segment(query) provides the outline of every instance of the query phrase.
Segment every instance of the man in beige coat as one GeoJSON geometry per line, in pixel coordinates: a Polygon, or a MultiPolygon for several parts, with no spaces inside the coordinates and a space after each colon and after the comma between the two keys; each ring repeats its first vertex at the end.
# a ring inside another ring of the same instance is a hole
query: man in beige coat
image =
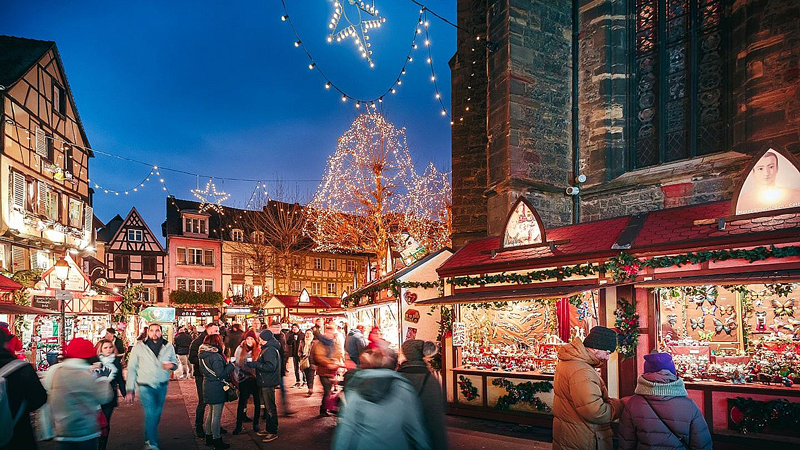
{"type": "Polygon", "coordinates": [[[595,369],[602,365],[616,349],[616,332],[605,327],[597,326],[592,329],[583,342],[577,338],[562,347],[558,353],[559,361],[556,368],[554,383],[554,398],[553,449],[558,450],[609,450],[613,448],[611,422],[619,418],[623,409],[622,400],[609,398],[606,386],[595,369]]]}

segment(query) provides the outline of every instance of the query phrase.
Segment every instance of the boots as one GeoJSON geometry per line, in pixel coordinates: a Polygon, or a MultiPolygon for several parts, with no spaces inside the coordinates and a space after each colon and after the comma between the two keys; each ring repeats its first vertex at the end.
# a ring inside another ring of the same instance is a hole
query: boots
{"type": "Polygon", "coordinates": [[[216,450],[225,450],[230,448],[231,446],[230,445],[223,442],[222,438],[218,438],[213,440],[213,449],[216,450]]]}
{"type": "Polygon", "coordinates": [[[214,440],[212,434],[206,434],[205,437],[205,443],[207,446],[211,446],[214,444],[214,440]]]}
{"type": "Polygon", "coordinates": [[[237,435],[241,433],[242,431],[242,423],[241,421],[237,421],[235,429],[232,432],[233,435],[237,435]]]}

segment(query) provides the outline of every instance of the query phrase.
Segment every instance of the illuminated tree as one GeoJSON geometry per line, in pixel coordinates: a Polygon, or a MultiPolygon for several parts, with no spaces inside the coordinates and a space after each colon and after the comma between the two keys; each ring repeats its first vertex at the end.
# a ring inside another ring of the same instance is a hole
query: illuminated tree
{"type": "Polygon", "coordinates": [[[376,254],[379,266],[385,261],[387,246],[390,242],[396,250],[406,244],[402,234],[406,232],[419,242],[428,244],[427,251],[437,250],[449,237],[449,212],[439,210],[449,203],[450,186],[446,176],[430,169],[421,177],[415,173],[406,142],[405,129],[398,129],[380,114],[371,113],[360,115],[339,139],[335,153],[329,157],[324,177],[309,206],[309,221],[306,229],[320,251],[356,251],[376,254]],[[444,235],[431,239],[432,231],[444,235]],[[434,224],[441,221],[447,221],[447,224],[434,224]]]}

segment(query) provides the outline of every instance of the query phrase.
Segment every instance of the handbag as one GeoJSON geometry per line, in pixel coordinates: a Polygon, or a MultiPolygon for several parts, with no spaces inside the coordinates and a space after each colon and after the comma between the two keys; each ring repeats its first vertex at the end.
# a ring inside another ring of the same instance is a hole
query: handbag
{"type": "Polygon", "coordinates": [[[238,392],[236,387],[231,383],[217,376],[215,372],[210,369],[207,365],[204,360],[201,359],[200,361],[205,368],[211,375],[219,380],[223,385],[223,389],[225,396],[225,401],[230,402],[238,400],[238,392]]]}
{"type": "Polygon", "coordinates": [[[641,396],[645,401],[656,416],[662,423],[681,443],[687,450],[691,448],[684,438],[678,434],[673,431],[667,424],[659,415],[652,406],[650,402],[645,396],[641,396]]]}
{"type": "Polygon", "coordinates": [[[302,357],[299,363],[299,369],[301,370],[305,370],[309,368],[310,366],[309,360],[308,356],[302,357]]]}

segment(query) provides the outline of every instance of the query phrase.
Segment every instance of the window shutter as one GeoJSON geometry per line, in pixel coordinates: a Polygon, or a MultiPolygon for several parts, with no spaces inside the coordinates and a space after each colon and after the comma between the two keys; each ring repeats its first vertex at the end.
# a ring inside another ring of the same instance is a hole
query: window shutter
{"type": "Polygon", "coordinates": [[[26,185],[25,178],[22,174],[14,172],[13,175],[13,185],[12,189],[13,201],[13,208],[21,210],[19,211],[24,211],[25,209],[26,185]]]}
{"type": "Polygon", "coordinates": [[[36,146],[35,150],[38,155],[46,159],[48,155],[48,149],[45,132],[41,128],[37,127],[35,131],[35,136],[36,146]]]}
{"type": "Polygon", "coordinates": [[[93,213],[93,207],[86,205],[85,210],[84,220],[83,227],[83,233],[87,238],[91,238],[92,233],[93,213]]]}
{"type": "Polygon", "coordinates": [[[19,270],[25,270],[24,249],[20,247],[12,246],[12,270],[15,272],[19,270]]]}
{"type": "Polygon", "coordinates": [[[38,213],[42,215],[46,215],[46,207],[47,201],[48,185],[44,182],[38,180],[38,213]]]}

